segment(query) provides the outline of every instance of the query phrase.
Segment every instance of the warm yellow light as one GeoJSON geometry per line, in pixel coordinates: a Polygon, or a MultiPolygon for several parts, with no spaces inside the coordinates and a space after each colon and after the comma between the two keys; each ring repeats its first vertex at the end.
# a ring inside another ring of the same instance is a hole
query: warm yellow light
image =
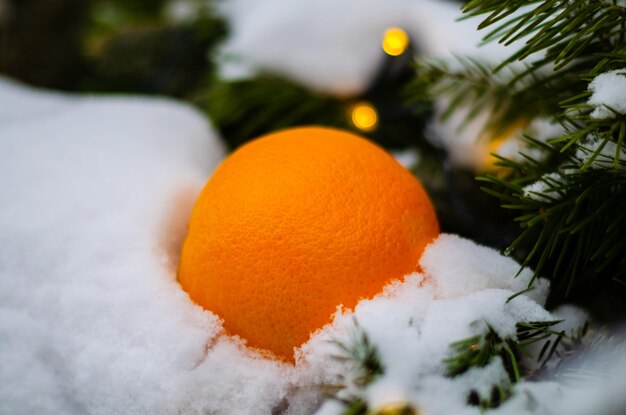
{"type": "Polygon", "coordinates": [[[409,38],[407,34],[402,28],[392,27],[387,30],[384,35],[382,45],[383,50],[388,54],[392,56],[398,56],[402,54],[407,48],[409,43],[409,38]]]}
{"type": "Polygon", "coordinates": [[[355,105],[354,106],[351,111],[351,119],[354,125],[359,129],[365,132],[374,130],[377,126],[378,122],[378,115],[376,110],[370,103],[362,102],[355,105]]]}
{"type": "Polygon", "coordinates": [[[413,409],[412,407],[405,403],[390,403],[392,404],[387,404],[375,409],[377,410],[374,413],[382,415],[416,415],[420,413],[420,412],[413,409]]]}
{"type": "Polygon", "coordinates": [[[509,154],[501,154],[504,147],[508,141],[514,139],[510,136],[505,135],[491,139],[491,141],[487,144],[486,159],[484,164],[486,170],[497,170],[499,166],[496,166],[496,163],[500,160],[493,154],[498,154],[505,157],[510,156],[509,154]]]}

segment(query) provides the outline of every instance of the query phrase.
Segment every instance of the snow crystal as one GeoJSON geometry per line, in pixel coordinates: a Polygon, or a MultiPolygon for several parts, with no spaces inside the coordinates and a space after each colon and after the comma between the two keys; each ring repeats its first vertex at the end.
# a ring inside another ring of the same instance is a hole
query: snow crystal
{"type": "MultiPolygon", "coordinates": [[[[63,96],[31,90],[0,79],[0,250],[0,413],[75,414],[131,413],[136,414],[273,414],[341,413],[344,404],[323,400],[322,387],[350,379],[351,364],[334,358],[340,351],[333,341],[354,342],[355,320],[378,354],[385,372],[359,393],[375,407],[404,400],[428,413],[479,415],[479,408],[466,406],[470,389],[485,395],[491,386],[507,379],[499,358],[454,378],[447,377],[444,359],[451,356],[450,343],[483,333],[490,327],[502,336],[514,336],[516,322],[553,319],[542,306],[548,284],[539,278],[535,290],[507,302],[508,298],[529,283],[529,269],[514,278],[518,265],[494,251],[452,235],[442,235],[427,247],[421,263],[423,273],[414,273],[388,285],[377,297],[360,301],[353,311],[338,308],[333,322],[317,332],[297,352],[296,366],[269,359],[245,346],[244,340],[224,334],[219,317],[194,305],[176,282],[177,256],[194,199],[225,151],[203,116],[181,104],[159,99],[63,96]]],[[[529,414],[555,406],[554,383],[523,383],[516,387],[519,391],[499,409],[500,413],[529,414]],[[527,403],[528,389],[536,396],[532,407],[527,403]]]]}
{"type": "Polygon", "coordinates": [[[553,172],[542,175],[541,179],[528,185],[523,188],[523,195],[528,198],[542,202],[551,201],[560,199],[562,195],[559,191],[554,189],[565,183],[565,179],[559,172],[553,172]]]}
{"type": "Polygon", "coordinates": [[[589,104],[595,107],[590,116],[596,119],[603,119],[615,117],[615,113],[622,114],[626,114],[626,70],[620,69],[618,70],[610,71],[599,75],[594,78],[589,85],[589,90],[591,90],[592,94],[588,101],[589,104]]]}

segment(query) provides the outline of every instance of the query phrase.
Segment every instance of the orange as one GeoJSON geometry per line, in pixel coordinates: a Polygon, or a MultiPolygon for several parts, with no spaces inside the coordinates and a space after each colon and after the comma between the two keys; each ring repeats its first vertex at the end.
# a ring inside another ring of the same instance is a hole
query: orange
{"type": "Polygon", "coordinates": [[[339,305],[352,309],[360,299],[374,296],[391,280],[418,270],[418,261],[424,248],[440,232],[432,204],[418,181],[381,148],[364,139],[349,133],[327,128],[307,127],[281,131],[250,142],[233,153],[219,166],[202,191],[193,210],[182,252],[178,276],[182,287],[196,303],[220,316],[227,331],[246,339],[249,346],[269,350],[282,359],[293,360],[294,348],[307,341],[311,333],[328,323],[339,305]]]}

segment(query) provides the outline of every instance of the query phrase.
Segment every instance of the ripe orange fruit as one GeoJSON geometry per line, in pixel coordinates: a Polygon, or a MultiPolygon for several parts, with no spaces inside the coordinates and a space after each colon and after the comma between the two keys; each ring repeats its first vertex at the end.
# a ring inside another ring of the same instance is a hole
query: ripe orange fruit
{"type": "Polygon", "coordinates": [[[268,135],[244,145],[223,161],[200,194],[193,211],[182,253],[178,276],[183,288],[195,302],[223,318],[226,330],[247,340],[250,346],[269,350],[280,358],[292,360],[294,349],[310,338],[310,334],[329,322],[338,305],[352,309],[360,299],[376,295],[387,282],[416,270],[424,247],[437,236],[439,228],[432,204],[418,181],[381,148],[356,135],[327,128],[307,127],[286,130],[268,135]]]}

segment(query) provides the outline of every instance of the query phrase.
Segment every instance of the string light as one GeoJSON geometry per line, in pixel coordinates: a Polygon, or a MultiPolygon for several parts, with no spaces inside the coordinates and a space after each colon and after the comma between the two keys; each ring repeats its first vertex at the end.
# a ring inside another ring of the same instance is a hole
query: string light
{"type": "Polygon", "coordinates": [[[383,50],[389,55],[394,56],[398,56],[402,54],[407,48],[409,44],[409,38],[407,33],[403,29],[396,27],[392,27],[387,30],[384,35],[382,45],[383,50]]]}
{"type": "Polygon", "coordinates": [[[378,124],[378,114],[375,108],[370,104],[366,102],[361,102],[354,105],[351,110],[351,118],[352,122],[356,127],[362,131],[366,132],[374,130],[378,124]]]}

